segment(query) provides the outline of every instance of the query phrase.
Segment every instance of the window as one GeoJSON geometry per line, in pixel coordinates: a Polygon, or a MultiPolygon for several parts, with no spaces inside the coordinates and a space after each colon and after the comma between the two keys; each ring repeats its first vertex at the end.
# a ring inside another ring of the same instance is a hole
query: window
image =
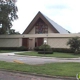
{"type": "Polygon", "coordinates": [[[35,25],[35,33],[37,34],[48,33],[48,28],[46,24],[40,19],[39,19],[35,25]]]}

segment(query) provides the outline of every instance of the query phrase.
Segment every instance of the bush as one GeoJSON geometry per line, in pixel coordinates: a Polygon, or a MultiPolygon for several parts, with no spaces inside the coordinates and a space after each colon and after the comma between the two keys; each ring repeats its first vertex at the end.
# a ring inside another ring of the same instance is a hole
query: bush
{"type": "Polygon", "coordinates": [[[53,51],[49,45],[45,44],[43,45],[42,45],[38,47],[34,48],[34,50],[38,51],[39,54],[52,54],[53,52],[53,51]]]}
{"type": "Polygon", "coordinates": [[[60,52],[69,53],[73,53],[74,51],[70,49],[66,48],[52,48],[54,52],[60,52]]]}
{"type": "Polygon", "coordinates": [[[22,46],[17,49],[20,51],[27,51],[28,49],[24,46],[22,46]]]}
{"type": "Polygon", "coordinates": [[[45,50],[49,51],[51,49],[49,45],[43,44],[45,45],[42,45],[38,48],[43,51],[45,50]]]}
{"type": "Polygon", "coordinates": [[[80,38],[78,37],[74,37],[70,39],[69,40],[67,43],[67,45],[69,45],[71,50],[75,51],[74,52],[74,53],[78,53],[78,52],[80,49],[80,38]]]}
{"type": "Polygon", "coordinates": [[[21,51],[27,51],[28,49],[26,47],[22,46],[20,47],[0,47],[0,50],[10,50],[21,51]]]}
{"type": "MultiPolygon", "coordinates": [[[[68,48],[52,48],[51,47],[52,51],[57,52],[70,53],[74,53],[74,51],[68,48]]],[[[35,47],[34,50],[39,52],[40,51],[44,51],[44,49],[39,49],[39,47],[35,47]]]]}
{"type": "Polygon", "coordinates": [[[34,50],[36,51],[40,51],[39,47],[35,47],[34,50]]]}
{"type": "Polygon", "coordinates": [[[38,51],[39,54],[53,54],[53,51],[38,51]]]}
{"type": "Polygon", "coordinates": [[[46,51],[52,50],[50,46],[45,44],[38,47],[35,47],[34,50],[37,51],[41,51],[48,50],[46,51]]]}

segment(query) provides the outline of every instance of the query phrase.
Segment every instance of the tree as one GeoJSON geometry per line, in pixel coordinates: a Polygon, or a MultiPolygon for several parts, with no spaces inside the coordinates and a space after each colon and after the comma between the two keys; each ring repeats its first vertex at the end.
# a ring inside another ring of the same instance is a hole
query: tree
{"type": "Polygon", "coordinates": [[[18,10],[16,6],[14,1],[12,0],[0,0],[0,31],[1,29],[0,34],[4,34],[9,33],[10,29],[12,26],[12,22],[16,19],[18,18],[17,14],[16,14],[18,10]]]}
{"type": "Polygon", "coordinates": [[[79,51],[80,47],[80,38],[78,37],[74,37],[70,39],[69,40],[67,43],[67,45],[71,46],[70,47],[75,53],[79,51]]]}
{"type": "Polygon", "coordinates": [[[15,31],[14,29],[10,29],[9,34],[20,34],[20,33],[15,31]]]}

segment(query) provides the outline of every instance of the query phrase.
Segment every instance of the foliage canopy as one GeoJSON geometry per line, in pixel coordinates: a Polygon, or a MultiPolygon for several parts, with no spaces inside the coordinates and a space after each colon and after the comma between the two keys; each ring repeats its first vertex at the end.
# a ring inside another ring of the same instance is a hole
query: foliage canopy
{"type": "Polygon", "coordinates": [[[12,26],[12,22],[16,19],[18,18],[17,13],[18,10],[16,5],[14,4],[16,3],[11,0],[0,0],[0,34],[4,34],[9,33],[9,31],[12,26]]]}
{"type": "Polygon", "coordinates": [[[71,49],[75,52],[79,51],[80,49],[80,38],[78,37],[74,37],[70,39],[69,40],[67,43],[67,45],[69,45],[71,49]]]}

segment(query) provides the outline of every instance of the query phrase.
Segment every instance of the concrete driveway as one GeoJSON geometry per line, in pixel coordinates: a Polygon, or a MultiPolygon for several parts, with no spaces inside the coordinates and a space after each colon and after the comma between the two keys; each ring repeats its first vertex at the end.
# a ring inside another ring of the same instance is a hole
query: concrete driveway
{"type": "Polygon", "coordinates": [[[6,53],[4,54],[0,54],[0,61],[14,62],[17,62],[24,63],[32,65],[41,64],[49,63],[62,62],[80,62],[80,58],[62,58],[48,57],[42,57],[32,56],[28,56],[16,55],[12,53],[6,53]],[[10,56],[10,54],[11,54],[11,55],[10,56]]]}

